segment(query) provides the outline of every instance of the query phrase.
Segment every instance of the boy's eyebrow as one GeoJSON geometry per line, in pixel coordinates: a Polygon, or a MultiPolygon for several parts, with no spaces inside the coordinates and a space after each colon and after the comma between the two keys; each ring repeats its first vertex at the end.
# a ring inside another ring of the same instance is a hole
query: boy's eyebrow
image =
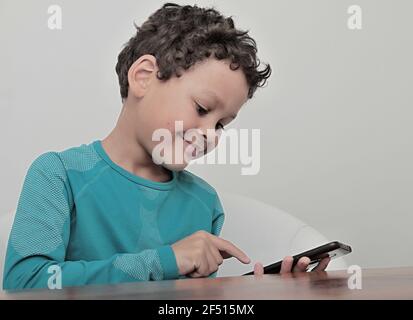
{"type": "MultiPolygon", "coordinates": [[[[207,94],[213,98],[216,105],[217,104],[218,104],[222,106],[223,104],[222,100],[220,99],[214,91],[208,90],[204,92],[206,92],[206,94],[207,94]]],[[[230,116],[231,118],[235,119],[237,116],[237,114],[234,114],[230,116]]]]}

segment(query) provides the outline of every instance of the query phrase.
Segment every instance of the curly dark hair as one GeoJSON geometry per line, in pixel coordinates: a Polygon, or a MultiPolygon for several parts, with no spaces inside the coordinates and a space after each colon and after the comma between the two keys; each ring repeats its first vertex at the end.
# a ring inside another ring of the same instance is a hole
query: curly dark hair
{"type": "Polygon", "coordinates": [[[261,63],[257,56],[257,49],[255,40],[248,35],[248,31],[236,30],[232,17],[225,17],[213,8],[201,8],[188,5],[182,6],[172,3],[167,3],[149,17],[140,28],[135,24],[137,31],[136,35],[127,42],[119,55],[116,70],[119,79],[121,98],[126,99],[128,95],[128,72],[132,64],[141,56],[147,54],[153,55],[156,59],[159,70],[156,78],[162,80],[168,80],[174,75],[180,78],[182,70],[187,70],[196,63],[208,58],[213,54],[217,60],[229,59],[231,71],[242,68],[249,86],[248,98],[252,98],[257,88],[264,86],[271,73],[271,67],[266,63],[264,70],[258,70],[261,63]]]}

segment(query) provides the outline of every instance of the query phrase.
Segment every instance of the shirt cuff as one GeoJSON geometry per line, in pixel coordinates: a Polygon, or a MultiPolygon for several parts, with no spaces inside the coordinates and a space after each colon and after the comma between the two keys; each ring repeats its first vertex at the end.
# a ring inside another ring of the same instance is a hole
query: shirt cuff
{"type": "Polygon", "coordinates": [[[164,246],[157,249],[159,255],[160,261],[164,276],[164,280],[177,279],[179,276],[179,272],[176,260],[176,258],[171,246],[164,246]]]}

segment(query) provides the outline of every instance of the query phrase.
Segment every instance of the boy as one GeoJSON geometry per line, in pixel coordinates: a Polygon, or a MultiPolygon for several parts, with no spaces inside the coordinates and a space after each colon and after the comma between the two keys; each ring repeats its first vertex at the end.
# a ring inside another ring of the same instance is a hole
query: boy
{"type": "MultiPolygon", "coordinates": [[[[116,69],[119,79],[123,108],[115,128],[104,140],[59,152],[48,152],[37,158],[29,168],[20,197],[8,246],[3,283],[6,289],[48,287],[51,271],[59,267],[63,287],[82,285],[213,276],[225,258],[234,257],[243,263],[251,262],[247,255],[230,242],[218,237],[224,221],[223,209],[215,190],[201,179],[186,171],[188,155],[193,156],[215,147],[221,130],[235,118],[241,107],[270,76],[271,70],[268,65],[259,72],[255,42],[247,33],[235,29],[232,19],[224,17],[214,10],[168,3],[152,15],[137,31],[119,55],[116,69]],[[162,127],[172,134],[171,149],[164,148],[161,159],[155,159],[154,154],[159,142],[154,140],[154,133],[162,127]],[[202,140],[187,138],[190,131],[196,131],[202,140]],[[181,153],[177,145],[186,147],[181,153]],[[176,122],[182,123],[182,127],[177,129],[176,122]]],[[[310,261],[304,257],[294,269],[303,272],[310,261]]],[[[282,272],[290,272],[293,264],[290,257],[284,260],[282,272]]],[[[255,274],[263,274],[262,264],[255,264],[255,274]]],[[[317,267],[323,270],[329,261],[324,261],[317,267]]]]}

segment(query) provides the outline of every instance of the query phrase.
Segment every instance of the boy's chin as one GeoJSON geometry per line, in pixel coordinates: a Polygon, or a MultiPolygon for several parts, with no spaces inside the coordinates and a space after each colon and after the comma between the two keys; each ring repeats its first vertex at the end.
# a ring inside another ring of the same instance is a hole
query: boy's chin
{"type": "Polygon", "coordinates": [[[186,163],[182,163],[178,164],[171,163],[173,164],[162,164],[163,167],[171,171],[181,171],[185,170],[185,168],[190,164],[186,163]]]}

